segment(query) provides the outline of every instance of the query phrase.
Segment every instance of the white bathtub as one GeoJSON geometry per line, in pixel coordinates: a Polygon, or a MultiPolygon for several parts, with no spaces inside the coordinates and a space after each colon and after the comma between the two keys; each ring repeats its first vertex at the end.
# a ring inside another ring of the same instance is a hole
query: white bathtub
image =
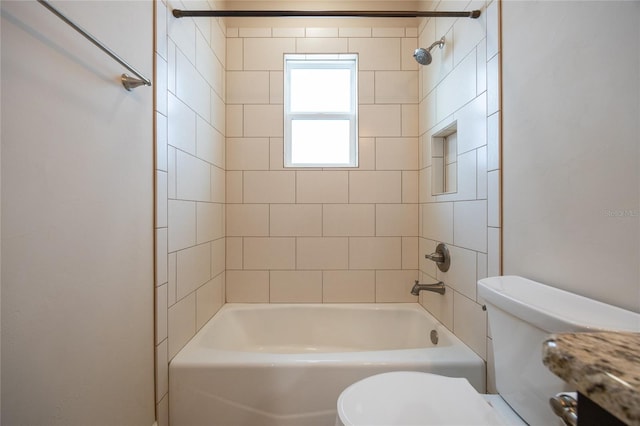
{"type": "Polygon", "coordinates": [[[337,397],[347,386],[365,377],[383,372],[405,370],[421,371],[466,378],[480,393],[485,391],[485,369],[483,360],[417,304],[226,304],[170,362],[170,426],[213,426],[217,425],[280,426],[334,425],[337,397]],[[436,346],[430,342],[430,331],[435,329],[440,337],[436,346]]]}

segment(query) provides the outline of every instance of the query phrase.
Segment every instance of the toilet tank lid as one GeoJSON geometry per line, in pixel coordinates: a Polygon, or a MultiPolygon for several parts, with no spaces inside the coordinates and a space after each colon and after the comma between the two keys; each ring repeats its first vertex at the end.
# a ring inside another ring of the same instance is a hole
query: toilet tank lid
{"type": "Polygon", "coordinates": [[[582,296],[518,276],[498,276],[483,279],[478,282],[478,295],[484,299],[487,305],[492,305],[532,324],[550,333],[607,330],[640,332],[640,314],[636,313],[582,296]]]}

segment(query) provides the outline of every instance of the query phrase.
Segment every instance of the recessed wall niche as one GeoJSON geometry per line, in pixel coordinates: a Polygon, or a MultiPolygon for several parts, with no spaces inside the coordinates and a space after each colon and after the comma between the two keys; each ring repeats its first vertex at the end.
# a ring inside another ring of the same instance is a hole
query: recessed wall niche
{"type": "Polygon", "coordinates": [[[431,141],[431,160],[432,165],[431,169],[432,177],[432,195],[448,194],[457,192],[457,121],[433,135],[431,141]]]}

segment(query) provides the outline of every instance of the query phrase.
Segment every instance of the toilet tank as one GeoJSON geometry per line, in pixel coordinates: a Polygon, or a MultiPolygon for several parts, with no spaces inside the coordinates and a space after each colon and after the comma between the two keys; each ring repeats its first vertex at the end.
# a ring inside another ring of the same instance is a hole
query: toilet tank
{"type": "Polygon", "coordinates": [[[483,298],[487,307],[490,333],[492,340],[496,387],[502,398],[531,426],[545,426],[559,424],[558,419],[551,411],[548,400],[558,392],[570,390],[564,382],[548,370],[542,363],[542,344],[551,333],[608,330],[640,332],[640,314],[619,308],[517,276],[502,276],[483,279],[478,282],[478,295],[483,298]]]}

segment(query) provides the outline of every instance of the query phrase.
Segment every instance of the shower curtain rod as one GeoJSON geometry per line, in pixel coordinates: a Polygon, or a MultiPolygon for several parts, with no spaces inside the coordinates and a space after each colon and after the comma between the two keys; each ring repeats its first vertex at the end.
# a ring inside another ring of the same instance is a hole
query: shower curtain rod
{"type": "Polygon", "coordinates": [[[121,65],[134,74],[137,78],[124,74],[121,75],[121,82],[125,89],[129,91],[134,88],[142,85],[151,86],[152,84],[150,80],[145,77],[122,58],[84,29],[75,23],[45,0],[36,0],[43,6],[80,34],[109,56],[121,65]]]}
{"type": "Polygon", "coordinates": [[[481,14],[481,10],[465,11],[458,12],[456,11],[308,11],[286,10],[189,10],[173,9],[172,13],[174,17],[178,18],[187,17],[357,17],[380,18],[405,18],[428,17],[466,17],[474,19],[478,18],[481,14]]]}

